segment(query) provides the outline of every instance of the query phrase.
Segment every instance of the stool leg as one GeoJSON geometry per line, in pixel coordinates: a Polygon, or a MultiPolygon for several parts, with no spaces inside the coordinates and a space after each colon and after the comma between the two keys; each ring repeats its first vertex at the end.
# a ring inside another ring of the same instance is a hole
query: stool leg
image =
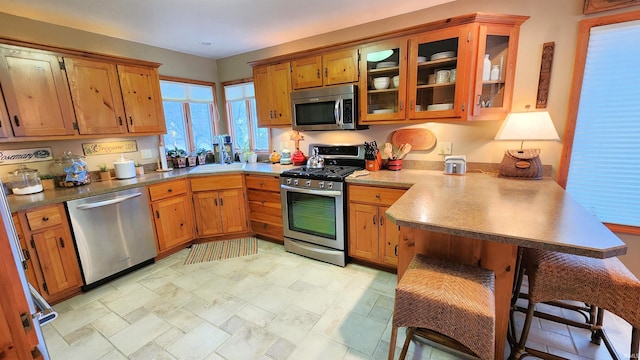
{"type": "MultiPolygon", "coordinates": [[[[524,274],[524,269],[521,265],[521,255],[518,256],[516,265],[517,273],[516,279],[514,284],[511,301],[511,307],[509,317],[508,336],[508,340],[513,347],[517,343],[517,339],[515,329],[515,324],[514,313],[517,308],[516,303],[520,296],[520,292],[523,280],[524,274]]],[[[518,253],[521,254],[521,252],[518,253]]]]}
{"type": "Polygon", "coordinates": [[[529,332],[535,309],[535,304],[530,301],[528,307],[524,324],[523,325],[521,336],[519,341],[517,345],[513,348],[509,357],[509,360],[517,360],[521,358],[525,351],[525,348],[529,332]]]}
{"type": "Polygon", "coordinates": [[[640,352],[640,328],[638,328],[634,327],[632,331],[631,347],[630,352],[630,359],[639,359],[640,357],[639,350],[640,352]]]}
{"type": "Polygon", "coordinates": [[[404,360],[406,356],[411,339],[416,329],[415,327],[411,327],[407,329],[405,342],[404,342],[402,350],[400,355],[399,360],[404,360]]]}
{"type": "Polygon", "coordinates": [[[602,329],[604,314],[604,310],[601,308],[597,308],[597,310],[596,321],[594,325],[592,322],[591,338],[591,342],[594,344],[600,345],[601,343],[603,334],[602,333],[602,329]]]}
{"type": "Polygon", "coordinates": [[[394,359],[395,351],[397,336],[397,330],[398,328],[396,326],[392,326],[389,348],[388,356],[388,360],[392,360],[394,359]]]}

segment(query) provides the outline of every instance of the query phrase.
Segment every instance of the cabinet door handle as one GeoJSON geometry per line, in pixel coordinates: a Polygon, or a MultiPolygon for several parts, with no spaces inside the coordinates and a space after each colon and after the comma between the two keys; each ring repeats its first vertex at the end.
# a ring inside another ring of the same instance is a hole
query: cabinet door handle
{"type": "Polygon", "coordinates": [[[482,107],[483,107],[481,103],[481,95],[477,95],[478,100],[477,105],[477,106],[482,107]]]}
{"type": "Polygon", "coordinates": [[[119,116],[118,118],[119,122],[119,125],[122,126],[123,124],[122,119],[123,118],[119,116]]]}
{"type": "Polygon", "coordinates": [[[377,194],[375,195],[376,199],[380,199],[381,197],[381,195],[379,194],[377,194]]]}
{"type": "Polygon", "coordinates": [[[130,124],[131,125],[133,125],[133,121],[132,116],[129,116],[130,124]]]}
{"type": "Polygon", "coordinates": [[[261,180],[259,183],[260,186],[263,186],[264,184],[263,180],[262,182],[261,180]]]}
{"type": "Polygon", "coordinates": [[[380,215],[380,219],[379,222],[382,227],[384,224],[384,215],[382,215],[381,217],[380,215]]]}
{"type": "Polygon", "coordinates": [[[160,218],[159,211],[156,210],[155,212],[157,220],[158,219],[160,218]]]}
{"type": "Polygon", "coordinates": [[[396,244],[394,247],[394,254],[397,258],[398,254],[398,246],[400,245],[396,244]]]}
{"type": "Polygon", "coordinates": [[[376,225],[376,217],[378,216],[374,215],[373,218],[373,224],[376,225]]]}
{"type": "Polygon", "coordinates": [[[317,78],[320,78],[320,69],[317,69],[317,78]]]}
{"type": "Polygon", "coordinates": [[[14,115],[14,122],[17,128],[18,127],[20,126],[20,120],[18,116],[19,115],[14,115]]]}
{"type": "Polygon", "coordinates": [[[404,102],[400,101],[399,106],[399,110],[402,111],[403,109],[403,103],[404,102]]]}
{"type": "Polygon", "coordinates": [[[411,100],[410,103],[410,110],[413,110],[414,108],[413,100],[411,100]]]}
{"type": "Polygon", "coordinates": [[[61,237],[60,236],[59,241],[61,248],[65,248],[65,243],[63,238],[61,237]]]}
{"type": "Polygon", "coordinates": [[[46,222],[50,219],[49,218],[45,216],[41,219],[45,222],[46,222]]]}
{"type": "Polygon", "coordinates": [[[223,199],[222,198],[218,199],[220,200],[220,206],[224,206],[223,201],[223,199]]]}
{"type": "Polygon", "coordinates": [[[325,78],[328,78],[328,68],[325,68],[324,71],[325,78]]]}
{"type": "Polygon", "coordinates": [[[215,200],[214,198],[215,206],[218,206],[218,199],[216,198],[215,200]]]}

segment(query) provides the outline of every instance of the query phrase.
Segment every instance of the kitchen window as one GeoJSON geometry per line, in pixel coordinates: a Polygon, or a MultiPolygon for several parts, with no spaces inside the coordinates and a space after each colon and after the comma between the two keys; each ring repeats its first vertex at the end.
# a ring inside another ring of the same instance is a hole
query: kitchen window
{"type": "Polygon", "coordinates": [[[166,149],[170,150],[177,148],[193,153],[201,149],[213,150],[213,136],[217,133],[216,124],[219,118],[215,100],[215,83],[193,82],[187,80],[163,79],[160,82],[167,133],[163,136],[166,149]]]}
{"type": "Polygon", "coordinates": [[[257,124],[257,115],[255,95],[253,82],[242,82],[240,83],[223,83],[227,118],[227,128],[229,133],[236,148],[240,150],[252,150],[256,152],[269,153],[270,133],[268,128],[259,128],[257,124]]]}
{"type": "Polygon", "coordinates": [[[640,163],[634,159],[640,151],[640,125],[637,120],[637,115],[640,111],[640,73],[636,70],[640,60],[640,19],[628,15],[586,20],[582,22],[576,57],[577,61],[572,92],[579,95],[571,106],[559,182],[577,201],[610,227],[613,231],[640,234],[640,163]]]}

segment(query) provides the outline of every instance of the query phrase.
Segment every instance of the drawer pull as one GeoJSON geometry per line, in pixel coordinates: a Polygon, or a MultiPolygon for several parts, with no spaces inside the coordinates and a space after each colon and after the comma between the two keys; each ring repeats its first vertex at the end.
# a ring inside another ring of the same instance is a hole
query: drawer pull
{"type": "Polygon", "coordinates": [[[394,247],[394,254],[397,258],[398,254],[398,245],[397,243],[394,247]]]}
{"type": "Polygon", "coordinates": [[[65,243],[63,238],[61,237],[60,236],[59,241],[61,248],[65,248],[65,243]]]}
{"type": "Polygon", "coordinates": [[[46,222],[50,219],[46,216],[45,216],[41,218],[43,219],[42,220],[45,222],[46,222]]]}
{"type": "Polygon", "coordinates": [[[158,219],[160,218],[159,213],[160,212],[156,210],[155,212],[157,220],[158,219]]]}
{"type": "Polygon", "coordinates": [[[214,198],[215,206],[218,206],[218,199],[216,198],[215,200],[214,198]]]}
{"type": "Polygon", "coordinates": [[[221,206],[225,205],[223,204],[223,200],[224,199],[220,198],[220,206],[221,206]]]}
{"type": "Polygon", "coordinates": [[[259,183],[260,186],[263,186],[264,184],[263,180],[262,182],[261,180],[259,183]]]}
{"type": "Polygon", "coordinates": [[[131,125],[133,125],[133,120],[131,116],[129,116],[130,124],[131,125]]]}
{"type": "Polygon", "coordinates": [[[381,197],[381,195],[379,194],[377,194],[375,195],[376,199],[380,199],[381,197]]]}
{"type": "Polygon", "coordinates": [[[17,128],[18,127],[20,126],[20,120],[18,116],[19,115],[14,115],[14,122],[17,128]]]}
{"type": "Polygon", "coordinates": [[[173,191],[172,188],[168,188],[167,191],[167,192],[171,193],[173,191]]]}

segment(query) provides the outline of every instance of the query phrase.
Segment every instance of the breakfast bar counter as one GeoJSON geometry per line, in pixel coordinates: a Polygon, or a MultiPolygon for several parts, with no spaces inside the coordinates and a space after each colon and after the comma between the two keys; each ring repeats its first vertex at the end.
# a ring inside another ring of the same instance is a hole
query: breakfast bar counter
{"type": "Polygon", "coordinates": [[[529,247],[599,258],[604,258],[626,254],[627,248],[623,242],[552,180],[518,180],[501,178],[490,174],[445,175],[438,171],[404,170],[397,172],[383,171],[355,174],[346,179],[348,183],[400,187],[409,188],[386,212],[386,216],[399,226],[401,235],[398,246],[398,279],[402,276],[414,254],[418,253],[429,254],[459,262],[493,270],[496,276],[496,359],[503,359],[505,345],[511,294],[515,273],[515,266],[518,247],[529,247]]]}

